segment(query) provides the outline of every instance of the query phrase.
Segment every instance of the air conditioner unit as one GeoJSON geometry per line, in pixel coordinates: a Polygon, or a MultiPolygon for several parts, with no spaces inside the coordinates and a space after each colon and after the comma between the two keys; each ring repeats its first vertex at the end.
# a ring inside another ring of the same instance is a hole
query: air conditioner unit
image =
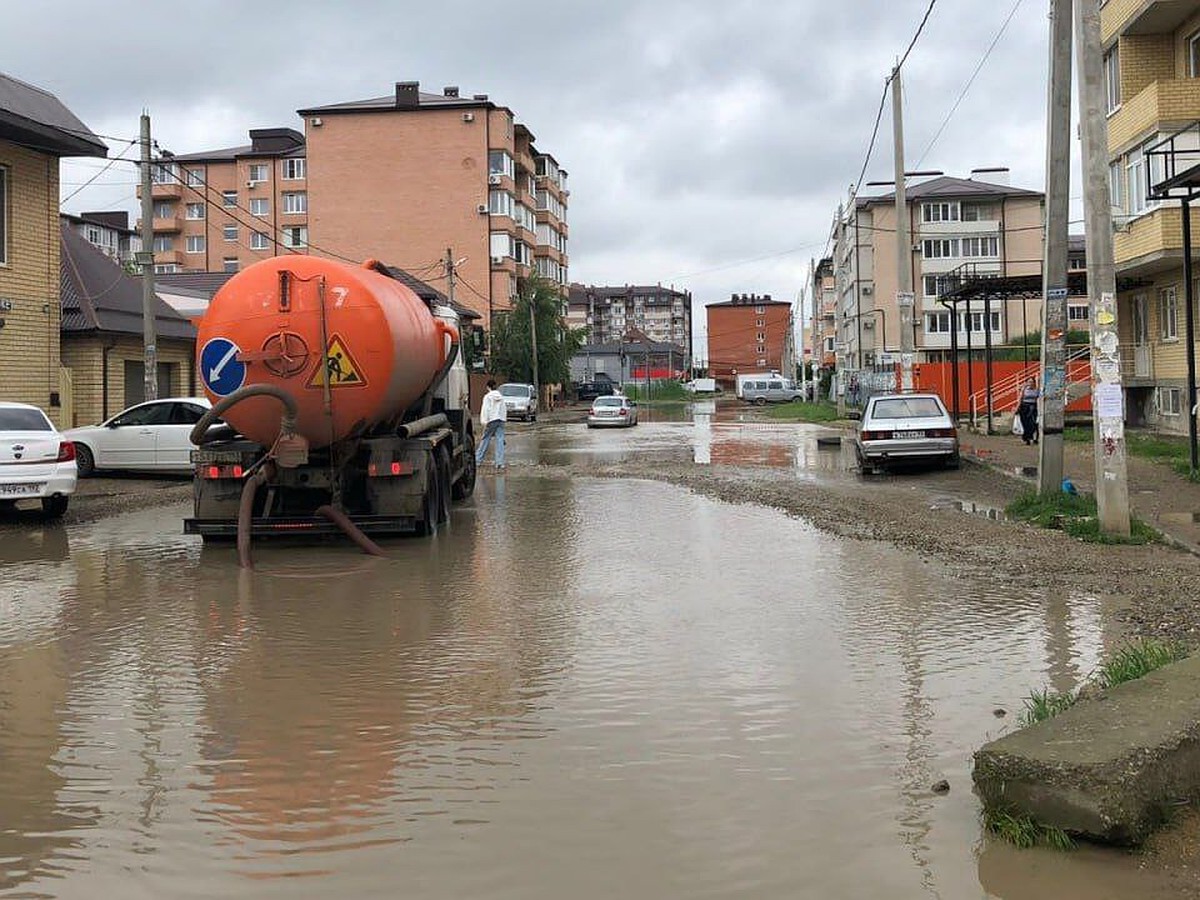
{"type": "Polygon", "coordinates": [[[861,289],[863,296],[869,296],[873,294],[873,286],[868,285],[864,285],[861,289]]]}
{"type": "Polygon", "coordinates": [[[501,184],[501,176],[498,174],[490,174],[488,180],[490,185],[497,185],[501,184]]]}
{"type": "Polygon", "coordinates": [[[492,256],[491,261],[493,265],[502,265],[504,261],[504,257],[500,256],[492,256]]]}
{"type": "Polygon", "coordinates": [[[482,215],[484,214],[488,214],[490,208],[485,204],[479,204],[477,207],[477,212],[482,215]]]}
{"type": "Polygon", "coordinates": [[[249,180],[246,185],[247,187],[252,189],[262,182],[258,182],[260,181],[249,180]]]}
{"type": "Polygon", "coordinates": [[[475,117],[473,112],[462,112],[462,121],[468,123],[473,122],[475,117]]]}
{"type": "Polygon", "coordinates": [[[871,320],[864,320],[862,323],[862,328],[865,330],[870,330],[874,328],[874,322],[871,320]]]}

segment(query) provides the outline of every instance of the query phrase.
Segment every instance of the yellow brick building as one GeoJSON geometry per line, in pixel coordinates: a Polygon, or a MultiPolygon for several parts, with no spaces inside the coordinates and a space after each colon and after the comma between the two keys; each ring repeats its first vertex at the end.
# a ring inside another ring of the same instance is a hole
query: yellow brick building
{"type": "Polygon", "coordinates": [[[70,375],[61,369],[59,281],[60,247],[59,204],[59,159],[64,156],[106,156],[107,147],[52,94],[0,73],[0,322],[0,399],[32,403],[44,409],[61,428],[70,425],[70,375]]]}
{"type": "MultiPolygon", "coordinates": [[[[1127,418],[1131,425],[1143,424],[1162,431],[1186,433],[1192,400],[1187,397],[1186,382],[1187,348],[1185,337],[1185,296],[1181,215],[1178,201],[1154,202],[1147,197],[1149,183],[1163,180],[1158,157],[1146,157],[1146,150],[1166,136],[1200,120],[1200,0],[1106,0],[1101,10],[1109,134],[1110,184],[1114,214],[1122,368],[1127,391],[1127,418]]],[[[1192,212],[1194,243],[1200,221],[1192,212]]]]}

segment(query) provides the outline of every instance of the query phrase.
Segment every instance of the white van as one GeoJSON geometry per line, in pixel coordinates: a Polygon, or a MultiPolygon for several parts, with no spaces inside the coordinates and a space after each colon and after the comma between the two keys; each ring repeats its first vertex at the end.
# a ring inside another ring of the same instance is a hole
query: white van
{"type": "Polygon", "coordinates": [[[778,380],[782,378],[779,372],[774,371],[770,372],[764,372],[740,374],[736,375],[735,380],[735,396],[740,399],[743,399],[744,386],[748,383],[752,384],[756,382],[771,379],[778,380]]]}

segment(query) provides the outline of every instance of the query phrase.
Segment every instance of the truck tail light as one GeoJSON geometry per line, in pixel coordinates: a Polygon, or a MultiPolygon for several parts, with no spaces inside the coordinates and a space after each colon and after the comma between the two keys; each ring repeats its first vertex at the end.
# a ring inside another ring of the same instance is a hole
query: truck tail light
{"type": "Polygon", "coordinates": [[[68,462],[76,459],[76,449],[74,443],[69,441],[64,441],[60,443],[56,462],[68,462]]]}
{"type": "Polygon", "coordinates": [[[384,477],[410,475],[414,472],[414,468],[411,463],[400,461],[393,461],[389,463],[379,464],[373,462],[368,464],[368,477],[384,477]]]}
{"type": "Polygon", "coordinates": [[[212,465],[203,467],[199,470],[202,477],[207,480],[234,479],[241,479],[245,474],[243,466],[238,464],[224,466],[212,465]]]}

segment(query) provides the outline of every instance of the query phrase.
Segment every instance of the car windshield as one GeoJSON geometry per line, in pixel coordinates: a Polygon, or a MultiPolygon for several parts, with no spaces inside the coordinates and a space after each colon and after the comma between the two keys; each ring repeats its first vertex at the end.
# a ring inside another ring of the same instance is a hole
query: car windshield
{"type": "Polygon", "coordinates": [[[506,397],[529,397],[529,390],[528,386],[516,384],[504,384],[499,389],[500,393],[506,397]]]}
{"type": "Polygon", "coordinates": [[[53,427],[42,412],[36,409],[16,408],[0,409],[0,431],[52,431],[53,427]]]}
{"type": "Polygon", "coordinates": [[[594,406],[599,407],[618,407],[622,405],[624,399],[616,397],[603,397],[595,400],[594,406]]]}
{"type": "Polygon", "coordinates": [[[876,401],[870,414],[871,418],[880,419],[895,419],[941,417],[944,413],[938,400],[932,397],[884,398],[876,401]]]}

